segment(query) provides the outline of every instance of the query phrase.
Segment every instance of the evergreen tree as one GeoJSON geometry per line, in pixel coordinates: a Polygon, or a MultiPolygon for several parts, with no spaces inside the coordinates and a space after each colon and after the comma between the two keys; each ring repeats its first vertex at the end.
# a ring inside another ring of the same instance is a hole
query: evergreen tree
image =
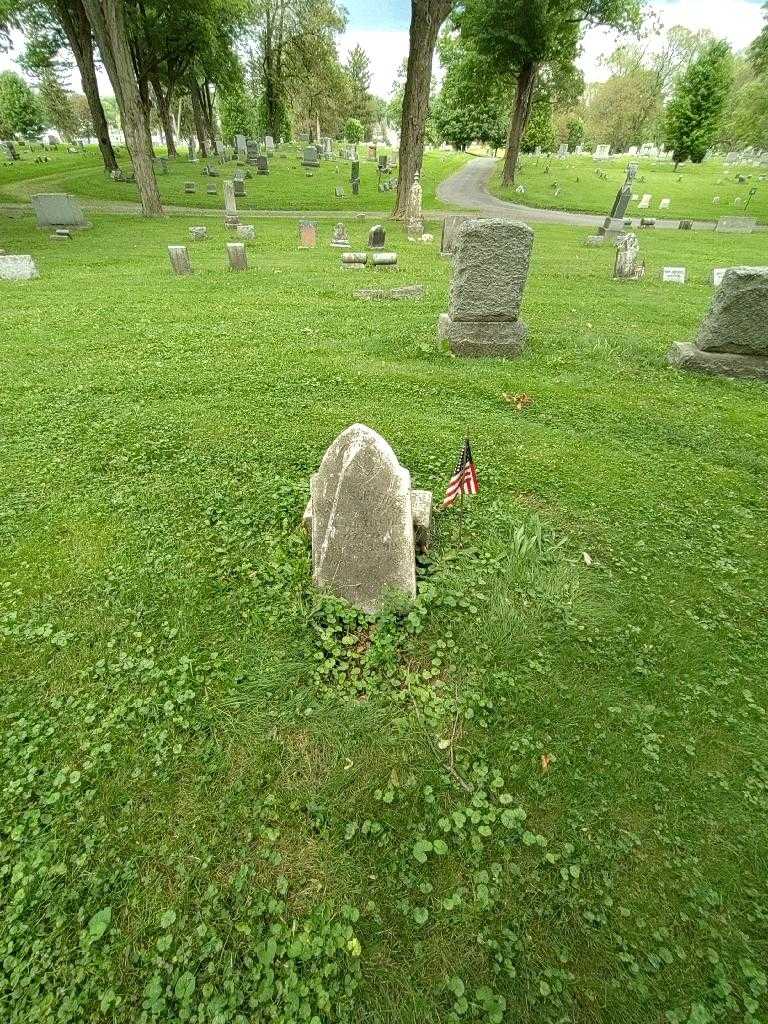
{"type": "Polygon", "coordinates": [[[710,44],[691,65],[679,81],[666,113],[666,145],[672,149],[676,166],[689,159],[694,163],[701,163],[706,153],[716,139],[733,81],[733,56],[729,45],[722,40],[710,44]]]}
{"type": "Polygon", "coordinates": [[[33,138],[39,135],[43,128],[42,112],[38,101],[31,89],[21,77],[13,72],[7,71],[0,73],[0,138],[8,138],[18,134],[26,138],[33,138]]]}
{"type": "Polygon", "coordinates": [[[366,137],[370,137],[373,121],[374,108],[373,99],[370,92],[371,77],[370,70],[370,61],[364,49],[357,44],[350,52],[344,70],[348,80],[350,96],[348,112],[350,116],[362,123],[366,137]]]}
{"type": "Polygon", "coordinates": [[[42,72],[40,80],[39,98],[43,114],[47,124],[56,129],[66,140],[70,141],[77,136],[80,120],[73,106],[70,95],[64,90],[55,72],[51,67],[42,72]]]}

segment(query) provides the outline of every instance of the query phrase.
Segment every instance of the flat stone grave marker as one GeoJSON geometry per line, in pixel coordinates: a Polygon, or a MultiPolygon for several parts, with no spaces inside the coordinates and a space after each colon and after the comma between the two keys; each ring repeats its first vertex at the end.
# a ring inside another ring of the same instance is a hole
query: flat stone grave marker
{"type": "Polygon", "coordinates": [[[196,183],[188,181],[184,183],[184,194],[195,194],[197,189],[196,183]]]}
{"type": "Polygon", "coordinates": [[[365,425],[355,424],[343,432],[329,447],[310,483],[310,502],[303,520],[311,532],[313,583],[319,590],[329,592],[370,614],[378,612],[390,597],[398,595],[413,599],[416,595],[415,558],[417,547],[418,518],[431,520],[432,493],[412,492],[410,474],[399,462],[389,444],[377,433],[365,425]]]}
{"type": "Polygon", "coordinates": [[[521,222],[498,219],[469,219],[461,227],[456,238],[450,310],[439,318],[439,337],[448,341],[453,352],[459,355],[516,357],[523,350],[527,331],[519,316],[533,245],[533,231],[521,222]]]}
{"type": "Polygon", "coordinates": [[[721,233],[732,233],[749,234],[753,233],[757,225],[757,219],[746,217],[721,217],[718,221],[716,228],[716,232],[721,233]]]}
{"type": "Polygon", "coordinates": [[[245,198],[246,196],[245,182],[240,178],[235,178],[233,181],[233,193],[235,198],[245,198]]]}
{"type": "Polygon", "coordinates": [[[67,194],[37,194],[32,196],[32,203],[39,228],[63,227],[78,228],[85,228],[90,226],[86,220],[82,210],[73,197],[67,194]]]}
{"type": "Polygon", "coordinates": [[[710,281],[713,287],[718,288],[723,280],[728,268],[714,268],[712,272],[710,281]]]}
{"type": "Polygon", "coordinates": [[[398,259],[397,253],[391,252],[373,252],[371,256],[371,265],[377,269],[392,269],[396,267],[398,259]]]}
{"type": "Polygon", "coordinates": [[[190,226],[189,231],[190,239],[194,241],[200,241],[208,239],[208,228],[205,226],[190,226]]]}
{"type": "Polygon", "coordinates": [[[652,199],[652,194],[644,194],[641,199],[639,205],[639,209],[649,209],[652,199]]]}
{"type": "Polygon", "coordinates": [[[668,198],[663,198],[660,203],[659,208],[663,210],[665,209],[669,209],[672,201],[668,198]]]}
{"type": "Polygon", "coordinates": [[[306,249],[315,248],[317,243],[317,224],[313,222],[302,221],[299,225],[299,249],[306,249]]]}
{"type": "Polygon", "coordinates": [[[421,299],[424,294],[424,288],[422,284],[389,289],[372,288],[362,289],[354,292],[354,298],[371,301],[421,299]]]}
{"type": "Polygon", "coordinates": [[[745,377],[768,380],[768,267],[733,267],[726,270],[716,291],[709,313],[702,323],[695,343],[676,343],[668,354],[668,362],[673,366],[705,373],[734,377],[745,377]]]}
{"type": "Polygon", "coordinates": [[[342,268],[349,270],[360,270],[365,269],[368,261],[368,256],[367,252],[346,252],[342,254],[342,268]]]}
{"type": "Polygon", "coordinates": [[[0,255],[0,280],[11,281],[21,281],[30,280],[40,276],[35,261],[31,255],[13,255],[0,255]]]}
{"type": "Polygon", "coordinates": [[[249,241],[255,240],[255,225],[251,224],[238,224],[236,231],[239,238],[249,241]]]}
{"type": "Polygon", "coordinates": [[[664,267],[662,270],[662,279],[663,283],[668,283],[683,284],[687,283],[688,275],[687,268],[683,267],[664,267]]]}

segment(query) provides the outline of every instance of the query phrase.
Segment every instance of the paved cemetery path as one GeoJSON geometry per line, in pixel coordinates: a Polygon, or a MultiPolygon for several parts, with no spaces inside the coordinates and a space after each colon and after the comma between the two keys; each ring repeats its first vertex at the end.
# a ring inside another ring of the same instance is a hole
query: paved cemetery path
{"type": "MultiPolygon", "coordinates": [[[[478,211],[486,215],[501,217],[511,216],[528,223],[559,223],[595,229],[604,222],[606,216],[536,208],[499,199],[488,191],[488,184],[498,161],[494,158],[483,157],[475,159],[466,164],[455,174],[438,185],[437,194],[441,201],[455,206],[463,211],[478,211]]],[[[656,227],[662,229],[678,229],[679,220],[668,220],[656,218],[656,227]]],[[[715,222],[705,221],[694,221],[694,227],[699,230],[714,230],[715,222]]]]}

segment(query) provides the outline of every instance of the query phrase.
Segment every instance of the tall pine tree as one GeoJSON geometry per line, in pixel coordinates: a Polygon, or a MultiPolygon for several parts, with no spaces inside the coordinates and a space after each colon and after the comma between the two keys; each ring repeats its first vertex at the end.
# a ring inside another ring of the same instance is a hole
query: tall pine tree
{"type": "Polygon", "coordinates": [[[676,168],[680,163],[690,160],[694,163],[701,163],[716,139],[733,81],[733,54],[726,41],[718,41],[709,45],[690,66],[679,81],[666,113],[666,144],[672,150],[676,168]]]}

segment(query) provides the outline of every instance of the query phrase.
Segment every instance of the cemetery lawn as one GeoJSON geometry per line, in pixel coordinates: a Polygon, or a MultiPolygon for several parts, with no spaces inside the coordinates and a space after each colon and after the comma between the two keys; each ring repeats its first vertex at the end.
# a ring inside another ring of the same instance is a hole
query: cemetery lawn
{"type": "MultiPolygon", "coordinates": [[[[649,277],[638,285],[611,282],[613,250],[584,248],[584,230],[539,226],[523,313],[531,334],[518,362],[455,360],[436,343],[436,319],[447,306],[450,264],[390,226],[389,243],[401,254],[398,272],[342,273],[323,224],[317,250],[297,252],[295,218],[259,223],[247,274],[226,273],[223,224],[210,224],[211,240],[190,245],[194,276],[171,277],[165,245],[186,240],[188,222],[100,216],[70,243],[54,243],[27,218],[2,220],[1,244],[38,259],[40,280],[0,287],[0,676],[0,1005],[4,1022],[353,1022],[357,1024],[763,1022],[768,1018],[768,615],[765,544],[768,411],[765,385],[699,377],[666,369],[663,355],[673,341],[692,338],[713,294],[706,281],[712,267],[766,262],[763,238],[672,233],[642,236],[649,277]],[[473,442],[482,491],[467,502],[462,543],[458,511],[438,513],[432,555],[421,564],[419,601],[371,620],[312,592],[308,543],[299,528],[310,476],[337,433],[360,420],[388,438],[416,485],[443,494],[466,430],[473,442]],[[424,283],[423,302],[355,302],[354,289],[424,283]],[[661,264],[688,265],[693,280],[685,287],[660,284],[661,264]]],[[[352,247],[363,246],[369,224],[351,224],[352,247]]]]}
{"type": "MultiPolygon", "coordinates": [[[[687,163],[681,166],[676,174],[671,163],[635,159],[641,166],[634,188],[639,200],[630,204],[628,216],[716,221],[721,216],[753,216],[761,223],[768,223],[768,168],[755,166],[726,167],[722,162],[713,161],[697,166],[687,163]],[[638,203],[645,192],[653,197],[648,211],[638,209],[638,203]],[[745,214],[744,207],[752,188],[758,189],[745,214]],[[662,198],[671,198],[669,210],[659,210],[662,198]],[[738,174],[751,177],[747,184],[737,184],[738,174]],[[722,203],[714,205],[712,201],[719,194],[722,203]],[[734,205],[734,200],[741,197],[742,205],[734,205]]],[[[623,156],[597,162],[591,157],[570,157],[566,160],[540,158],[525,156],[514,188],[501,188],[501,160],[488,187],[491,192],[501,198],[533,207],[608,215],[618,190],[625,181],[627,166],[634,158],[623,156]],[[514,190],[519,184],[526,188],[525,195],[519,194],[514,190]],[[558,197],[553,196],[555,183],[562,189],[558,197]],[[606,172],[607,181],[597,176],[596,171],[606,172]]]]}
{"type": "MultiPolygon", "coordinates": [[[[255,168],[249,168],[253,176],[245,182],[246,198],[237,200],[238,210],[287,210],[390,211],[394,205],[394,192],[379,193],[377,163],[360,159],[361,186],[358,196],[353,196],[350,181],[351,163],[340,159],[322,162],[320,167],[309,171],[302,166],[295,146],[286,146],[279,149],[286,157],[276,156],[269,160],[270,174],[258,177],[255,168]],[[337,198],[334,193],[337,186],[344,190],[344,198],[337,198]]],[[[0,202],[28,202],[31,195],[40,192],[67,192],[83,198],[105,202],[138,202],[138,190],[135,184],[114,182],[105,177],[97,147],[90,147],[84,155],[69,155],[62,149],[50,153],[48,164],[36,165],[33,158],[40,150],[18,149],[24,159],[9,166],[0,166],[0,202]]],[[[209,161],[220,177],[209,177],[203,174],[205,159],[193,164],[183,156],[168,162],[168,174],[156,176],[163,202],[168,205],[223,210],[222,180],[233,175],[239,166],[235,161],[220,166],[216,160],[209,161]],[[197,193],[189,195],[184,193],[186,181],[196,182],[197,193]],[[208,184],[216,185],[217,195],[207,195],[208,184]]],[[[465,153],[432,151],[425,154],[422,180],[425,209],[446,208],[435,196],[438,184],[458,170],[471,156],[465,153]]],[[[130,171],[130,163],[124,149],[119,149],[122,170],[130,171]]],[[[378,152],[389,152],[391,162],[397,159],[397,152],[380,148],[378,152]]],[[[364,158],[365,148],[360,147],[359,151],[364,158]]]]}

